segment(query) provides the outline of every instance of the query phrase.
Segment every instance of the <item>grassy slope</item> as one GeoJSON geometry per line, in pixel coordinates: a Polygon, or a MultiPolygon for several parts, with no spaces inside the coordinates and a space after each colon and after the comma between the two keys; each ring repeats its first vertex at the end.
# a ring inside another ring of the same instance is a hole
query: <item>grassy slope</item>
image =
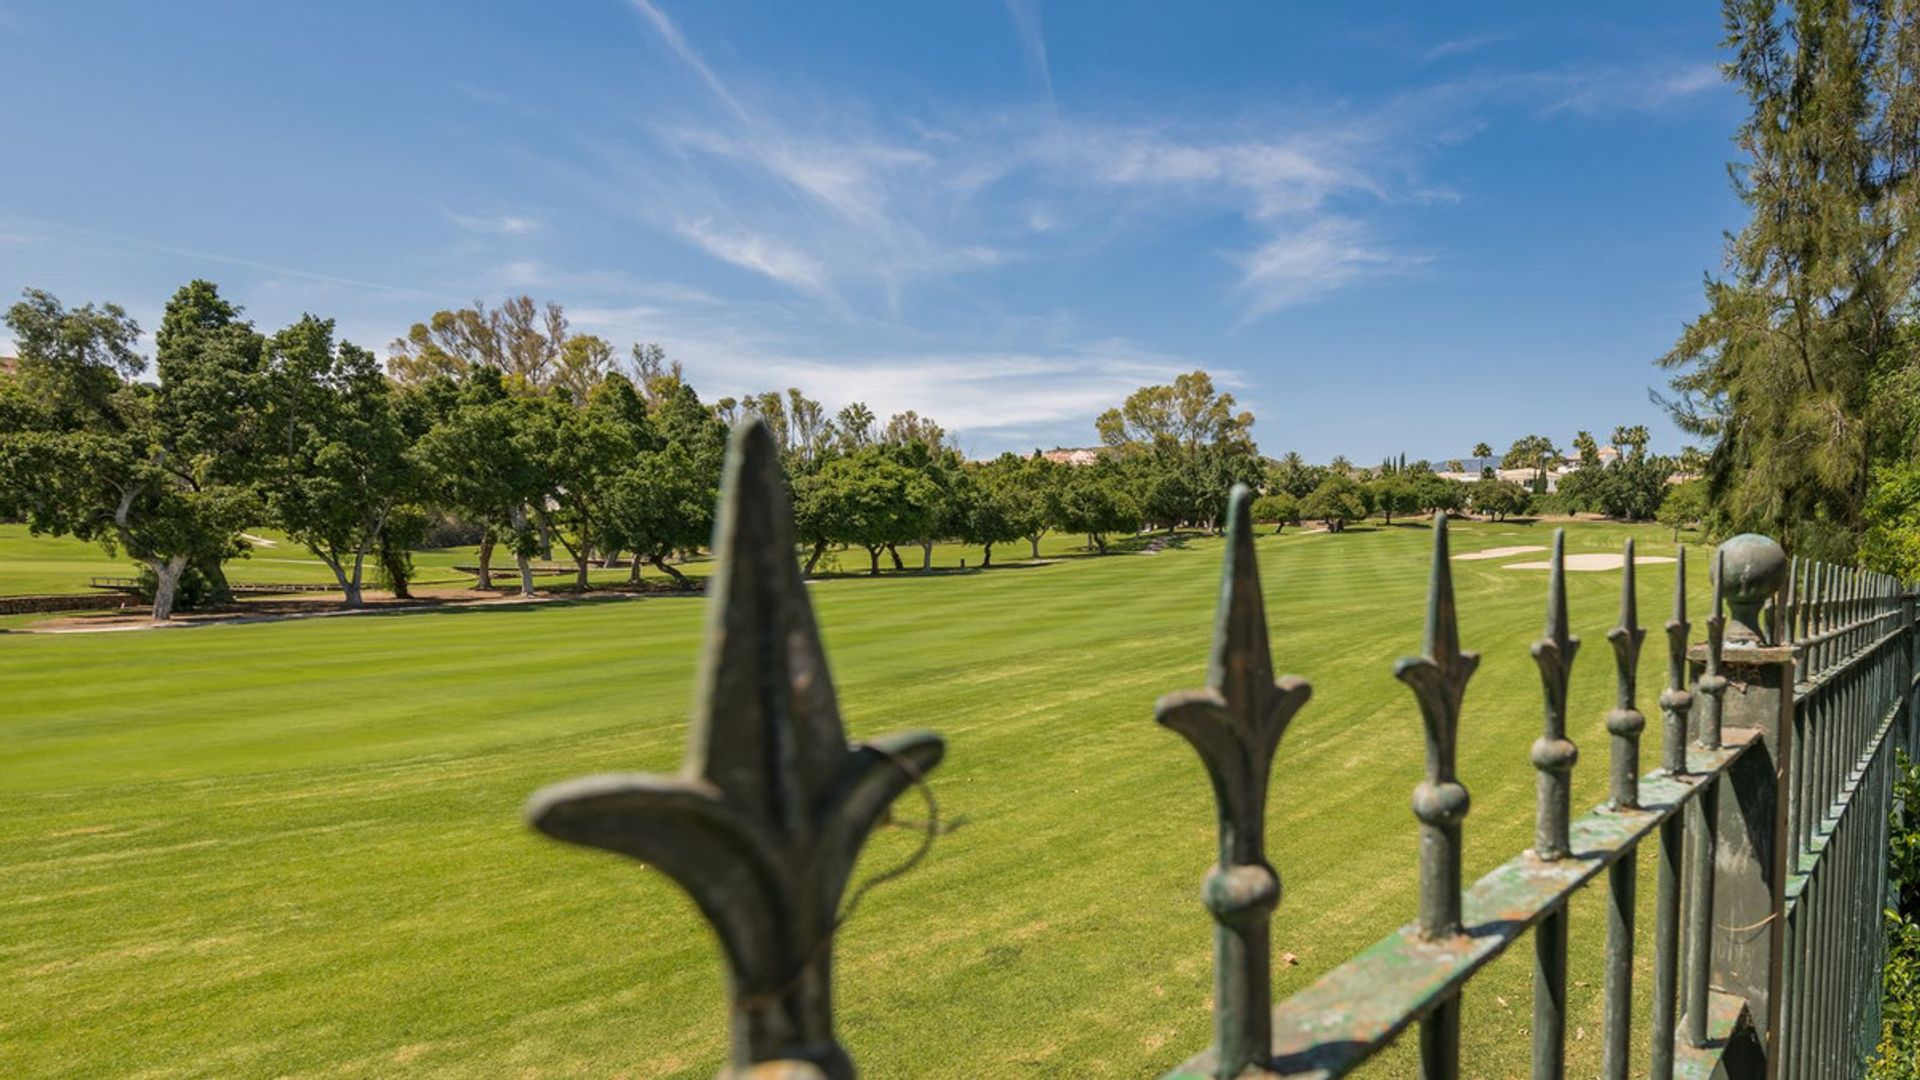
{"type": "MultiPolygon", "coordinates": [[[[639,865],[537,839],[515,817],[533,787],[587,771],[675,768],[682,750],[702,600],[655,599],[126,634],[0,638],[0,1029],[0,1075],[381,1075],[386,1074],[711,1076],[724,1053],[725,1011],[713,941],[676,887],[639,865]]],[[[1220,546],[1203,540],[1189,549],[922,580],[826,581],[814,593],[852,735],[923,725],[945,733],[951,752],[932,782],[953,830],[918,871],[872,892],[840,937],[841,1037],[872,1076],[1142,1075],[1174,1064],[1209,1040],[1210,931],[1196,894],[1214,846],[1208,788],[1189,748],[1150,721],[1155,696],[1201,681],[1220,546]]],[[[1297,988],[1413,914],[1415,830],[1407,802],[1422,765],[1417,713],[1389,663],[1418,646],[1430,533],[1423,527],[1260,540],[1278,667],[1313,678],[1317,692],[1281,746],[1270,816],[1272,856],[1287,883],[1274,941],[1299,962],[1276,973],[1278,994],[1297,988]]],[[[1460,767],[1475,802],[1466,827],[1469,881],[1530,843],[1534,781],[1526,751],[1539,725],[1537,674],[1524,646],[1538,634],[1545,574],[1456,562],[1464,639],[1486,655],[1469,696],[1460,767]]],[[[1602,634],[1614,617],[1617,573],[1571,575],[1574,628],[1585,640],[1570,713],[1586,758],[1576,775],[1577,808],[1603,797],[1612,660],[1602,634]]],[[[1465,1035],[1475,1076],[1525,1073],[1529,950],[1524,946],[1473,984],[1465,1035]]],[[[1569,1047],[1582,1074],[1597,1055],[1602,898],[1577,904],[1569,1047]]],[[[1543,527],[1468,525],[1456,529],[1456,550],[1549,541],[1543,527]]],[[[1672,568],[1643,567],[1643,611],[1664,615],[1672,568]]],[[[1625,528],[1576,526],[1569,550],[1616,550],[1625,528]]],[[[1664,671],[1656,622],[1644,660],[1642,706],[1648,712],[1664,671]]],[[[898,860],[913,838],[895,831],[871,844],[863,873],[898,860]]],[[[1375,1073],[1404,1075],[1410,1060],[1401,1047],[1375,1073]]],[[[1639,990],[1646,988],[1650,919],[1643,919],[1639,990]]],[[[1658,760],[1657,716],[1642,760],[1658,760]]]]}

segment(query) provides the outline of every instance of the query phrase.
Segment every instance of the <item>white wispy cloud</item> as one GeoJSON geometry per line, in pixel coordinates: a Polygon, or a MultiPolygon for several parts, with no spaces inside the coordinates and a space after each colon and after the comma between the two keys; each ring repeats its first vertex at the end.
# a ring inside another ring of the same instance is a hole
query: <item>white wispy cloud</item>
{"type": "Polygon", "coordinates": [[[1421,55],[1422,62],[1430,63],[1437,60],[1474,53],[1495,44],[1501,43],[1512,39],[1514,35],[1510,33],[1487,33],[1461,37],[1440,42],[1426,49],[1421,55]]]}
{"type": "Polygon", "coordinates": [[[1663,60],[1631,65],[1586,67],[1525,77],[1541,84],[1548,98],[1543,113],[1565,111],[1586,115],[1620,112],[1658,112],[1727,86],[1717,64],[1694,60],[1663,60]]]}
{"type": "Polygon", "coordinates": [[[650,23],[665,45],[691,70],[698,76],[717,100],[738,118],[746,119],[747,112],[705,61],[703,57],[689,45],[675,23],[650,0],[630,0],[631,5],[650,23]]]}
{"type": "MultiPolygon", "coordinates": [[[[816,320],[798,336],[897,318],[911,289],[964,297],[969,275],[1008,264],[1096,257],[1102,246],[1144,230],[1237,221],[1238,236],[1193,249],[1165,272],[1218,280],[1223,330],[1419,269],[1447,255],[1411,247],[1396,231],[1397,208],[1462,198],[1446,177],[1429,175],[1444,153],[1503,116],[1585,116],[1620,110],[1656,111],[1694,100],[1720,83],[1712,63],[1654,59],[1605,67],[1479,72],[1410,88],[1383,100],[1250,105],[1236,114],[1202,113],[1170,103],[1130,115],[1061,111],[1053,105],[890,111],[788,81],[776,88],[716,66],[656,0],[630,0],[640,28],[670,61],[658,77],[686,79],[698,91],[682,99],[651,97],[645,119],[574,120],[568,133],[584,153],[546,163],[597,208],[676,239],[712,259],[779,285],[816,320]]],[[[1052,91],[1039,9],[1031,0],[1005,0],[1017,40],[1037,79],[1052,91]]],[[[1467,56],[1509,37],[1488,32],[1406,50],[1410,61],[1467,56]]],[[[882,378],[855,361],[836,357],[821,378],[882,378]]],[[[761,348],[743,354],[805,366],[790,350],[761,348]]],[[[889,363],[927,350],[889,352],[889,363]]]]}
{"type": "Polygon", "coordinates": [[[1356,221],[1330,217],[1316,220],[1295,231],[1282,231],[1264,244],[1238,259],[1246,272],[1237,290],[1247,298],[1248,307],[1242,323],[1293,305],[1309,302],[1365,276],[1404,272],[1426,261],[1423,256],[1382,248],[1369,236],[1367,228],[1356,221]]]}
{"type": "Polygon", "coordinates": [[[542,225],[539,219],[529,216],[510,214],[467,214],[443,208],[442,213],[459,228],[471,233],[505,235],[521,235],[538,231],[542,225]]]}
{"type": "Polygon", "coordinates": [[[1028,69],[1042,84],[1047,99],[1051,102],[1054,98],[1054,91],[1038,0],[1004,0],[1018,35],[1028,69]]]}
{"type": "Polygon", "coordinates": [[[810,292],[825,294],[829,292],[824,267],[815,259],[803,252],[785,247],[767,237],[721,229],[710,220],[704,218],[680,223],[679,233],[722,260],[762,274],[782,283],[810,292]]]}

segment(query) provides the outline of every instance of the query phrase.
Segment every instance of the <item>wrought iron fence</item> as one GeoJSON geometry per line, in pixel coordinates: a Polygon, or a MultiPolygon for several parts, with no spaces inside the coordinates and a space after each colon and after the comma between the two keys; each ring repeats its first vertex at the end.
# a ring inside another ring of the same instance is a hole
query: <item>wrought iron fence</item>
{"type": "MultiPolygon", "coordinates": [[[[1530,755],[1539,777],[1534,845],[1472,884],[1462,883],[1461,840],[1471,800],[1454,767],[1463,695],[1480,659],[1458,638],[1445,517],[1437,517],[1424,649],[1393,669],[1414,695],[1425,728],[1426,778],[1412,793],[1420,847],[1417,918],[1274,1007],[1271,1003],[1270,919],[1281,898],[1280,877],[1263,850],[1269,769],[1287,724],[1311,693],[1304,680],[1274,677],[1246,489],[1230,496],[1225,561],[1206,687],[1161,698],[1154,715],[1196,749],[1211,779],[1218,813],[1218,861],[1203,883],[1202,900],[1215,922],[1214,1044],[1169,1077],[1341,1077],[1416,1026],[1422,1076],[1460,1076],[1460,1000],[1474,974],[1524,936],[1533,939],[1533,1075],[1563,1074],[1570,899],[1603,877],[1607,906],[1602,1069],[1610,1079],[1630,1075],[1638,845],[1656,843],[1649,1076],[1858,1076],[1876,1035],[1892,747],[1920,740],[1911,712],[1916,670],[1914,595],[1886,576],[1789,559],[1771,539],[1738,536],[1716,550],[1704,643],[1691,644],[1683,548],[1665,635],[1662,762],[1641,774],[1638,662],[1642,641],[1632,541],[1626,547],[1618,623],[1607,635],[1615,658],[1616,704],[1607,716],[1610,793],[1606,805],[1574,818],[1570,783],[1579,752],[1567,735],[1568,680],[1579,643],[1568,631],[1562,536],[1555,534],[1543,635],[1530,649],[1542,676],[1543,725],[1530,755]]],[[[831,979],[834,933],[860,897],[844,895],[857,852],[891,803],[939,764],[945,744],[923,731],[848,745],[801,576],[776,451],[764,427],[752,421],[735,432],[724,480],[698,707],[682,774],[589,777],[543,789],[528,804],[530,822],[551,836],[644,859],[675,878],[692,896],[721,942],[733,1008],[729,1076],[852,1077],[855,1065],[833,1032],[831,979]]]]}

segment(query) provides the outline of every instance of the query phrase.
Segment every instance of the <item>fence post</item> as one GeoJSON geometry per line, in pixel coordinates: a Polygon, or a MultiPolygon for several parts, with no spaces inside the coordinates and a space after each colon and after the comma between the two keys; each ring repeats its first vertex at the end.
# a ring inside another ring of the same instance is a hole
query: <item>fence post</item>
{"type": "MultiPolygon", "coordinates": [[[[1757,743],[1718,779],[1710,980],[1715,988],[1745,999],[1770,1074],[1777,1074],[1788,849],[1786,784],[1788,780],[1795,666],[1792,646],[1772,639],[1761,609],[1783,586],[1789,568],[1785,553],[1773,539],[1744,533],[1719,546],[1716,567],[1729,611],[1723,651],[1720,719],[1728,742],[1746,737],[1757,743]]],[[[1692,652],[1696,675],[1703,672],[1707,656],[1703,646],[1692,652]]]]}

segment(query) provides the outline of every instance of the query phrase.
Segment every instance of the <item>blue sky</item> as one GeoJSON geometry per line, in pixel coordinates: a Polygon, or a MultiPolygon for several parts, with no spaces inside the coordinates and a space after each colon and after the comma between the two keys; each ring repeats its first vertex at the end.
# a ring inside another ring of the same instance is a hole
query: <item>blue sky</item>
{"type": "Polygon", "coordinates": [[[1092,417],[1136,386],[1204,366],[1256,413],[1262,450],[1314,457],[1463,456],[1475,442],[1647,422],[1664,451],[1680,441],[1646,396],[1664,377],[1652,364],[1700,305],[1700,283],[1742,217],[1724,172],[1741,103],[1717,76],[1717,6],[1035,2],[763,4],[646,0],[509,3],[0,3],[0,290],[46,287],[67,301],[118,300],[151,328],[168,293],[191,277],[213,278],[266,329],[311,312],[337,318],[345,336],[377,349],[435,309],[524,292],[565,302],[577,330],[665,344],[706,398],[796,385],[833,407],[861,398],[882,415],[909,407],[947,423],[970,453],[1094,442],[1092,417]]]}

